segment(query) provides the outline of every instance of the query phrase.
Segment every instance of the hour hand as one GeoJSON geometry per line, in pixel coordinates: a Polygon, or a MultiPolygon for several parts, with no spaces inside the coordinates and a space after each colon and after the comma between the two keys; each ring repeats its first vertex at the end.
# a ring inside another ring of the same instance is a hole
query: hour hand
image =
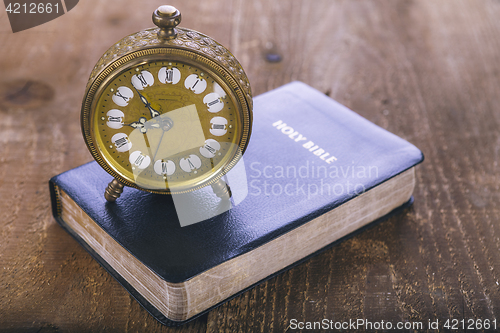
{"type": "Polygon", "coordinates": [[[155,128],[159,128],[160,126],[156,121],[154,122],[149,121],[149,123],[145,117],[140,117],[139,120],[125,125],[129,126],[135,129],[139,129],[141,133],[146,133],[148,129],[155,128]]]}
{"type": "Polygon", "coordinates": [[[160,113],[152,107],[148,100],[139,92],[137,88],[134,87],[144,105],[149,109],[151,117],[154,118],[160,115],[160,113]]]}
{"type": "Polygon", "coordinates": [[[150,106],[148,107],[152,118],[156,117],[160,115],[160,113],[154,109],[150,106]]]}

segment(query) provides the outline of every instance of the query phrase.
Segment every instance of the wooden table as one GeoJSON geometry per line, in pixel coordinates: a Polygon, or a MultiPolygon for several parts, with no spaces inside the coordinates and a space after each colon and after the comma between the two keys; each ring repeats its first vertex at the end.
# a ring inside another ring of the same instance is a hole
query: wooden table
{"type": "Polygon", "coordinates": [[[499,212],[500,193],[500,1],[449,0],[437,1],[379,0],[375,1],[297,0],[170,1],[183,13],[182,25],[206,33],[231,49],[247,71],[255,96],[296,79],[319,89],[378,125],[410,141],[423,151],[427,160],[418,167],[414,207],[247,292],[181,328],[167,328],[157,322],[57,224],[51,215],[48,178],[91,160],[79,128],[80,105],[88,76],[99,56],[123,36],[151,26],[150,14],[162,1],[121,1],[119,6],[113,2],[85,0],[57,20],[13,35],[5,12],[0,13],[0,331],[44,332],[67,331],[180,331],[185,332],[291,331],[290,321],[344,321],[364,319],[374,322],[423,322],[438,320],[441,328],[447,319],[500,319],[500,237],[499,212]]]}

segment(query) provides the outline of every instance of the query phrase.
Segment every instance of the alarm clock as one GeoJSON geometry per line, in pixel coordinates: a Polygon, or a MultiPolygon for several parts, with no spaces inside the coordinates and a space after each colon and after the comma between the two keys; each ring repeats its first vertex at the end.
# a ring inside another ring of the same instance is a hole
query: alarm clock
{"type": "Polygon", "coordinates": [[[81,116],[82,131],[87,147],[98,164],[114,178],[105,190],[104,196],[109,201],[115,201],[126,186],[149,192],[161,194],[173,194],[186,193],[211,185],[215,193],[222,198],[230,196],[231,191],[222,178],[240,159],[248,144],[251,132],[252,118],[252,98],[250,85],[244,70],[230,51],[210,37],[196,31],[179,27],[181,12],[172,6],[160,6],[152,15],[153,22],[157,27],[137,32],[124,38],[112,46],[99,60],[90,75],[82,105],[81,116]]]}

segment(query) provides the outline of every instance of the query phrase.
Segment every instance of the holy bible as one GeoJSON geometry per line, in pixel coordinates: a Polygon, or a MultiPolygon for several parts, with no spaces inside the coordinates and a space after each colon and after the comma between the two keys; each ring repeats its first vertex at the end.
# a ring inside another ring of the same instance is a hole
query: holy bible
{"type": "MultiPolygon", "coordinates": [[[[415,166],[423,160],[423,155],[415,146],[370,122],[316,90],[300,82],[293,82],[254,98],[253,134],[243,160],[245,178],[243,195],[228,210],[197,223],[183,224],[171,196],[153,194],[130,188],[114,203],[107,202],[102,194],[112,178],[94,161],[53,177],[49,182],[55,219],[148,311],[161,323],[171,326],[183,324],[265,280],[301,262],[369,225],[411,204],[415,180],[415,166]]],[[[206,209],[207,203],[218,199],[208,191],[197,205],[194,197],[192,210],[206,209]]]]}

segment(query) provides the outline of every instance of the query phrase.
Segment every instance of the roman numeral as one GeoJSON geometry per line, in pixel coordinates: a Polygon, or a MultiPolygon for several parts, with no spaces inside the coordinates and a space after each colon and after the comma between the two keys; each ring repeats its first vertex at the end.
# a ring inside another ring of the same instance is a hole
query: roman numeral
{"type": "Polygon", "coordinates": [[[168,69],[166,72],[166,81],[168,82],[172,82],[173,80],[173,71],[172,69],[168,69]]]}
{"type": "Polygon", "coordinates": [[[147,81],[146,80],[142,74],[143,73],[140,73],[136,75],[139,80],[144,87],[148,85],[147,81]]]}
{"type": "Polygon", "coordinates": [[[118,89],[115,95],[121,98],[126,102],[128,101],[128,98],[127,97],[122,95],[119,91],[118,89]]]}
{"type": "Polygon", "coordinates": [[[115,141],[115,146],[116,144],[117,149],[119,149],[128,143],[128,141],[126,137],[123,137],[119,138],[119,139],[115,141]]]}
{"type": "Polygon", "coordinates": [[[167,164],[166,162],[162,162],[162,173],[165,174],[167,173],[167,164]]]}
{"type": "Polygon", "coordinates": [[[112,116],[108,116],[108,121],[111,122],[120,122],[122,121],[122,117],[112,116]]]}
{"type": "Polygon", "coordinates": [[[144,155],[139,155],[135,161],[134,164],[137,164],[135,165],[140,166],[142,163],[145,157],[144,155]]]}
{"type": "Polygon", "coordinates": [[[208,103],[207,105],[210,107],[211,106],[218,103],[218,102],[221,100],[217,99],[213,101],[208,103]]]}
{"type": "Polygon", "coordinates": [[[216,149],[208,145],[205,145],[205,147],[210,153],[215,154],[216,150],[216,149]]]}

